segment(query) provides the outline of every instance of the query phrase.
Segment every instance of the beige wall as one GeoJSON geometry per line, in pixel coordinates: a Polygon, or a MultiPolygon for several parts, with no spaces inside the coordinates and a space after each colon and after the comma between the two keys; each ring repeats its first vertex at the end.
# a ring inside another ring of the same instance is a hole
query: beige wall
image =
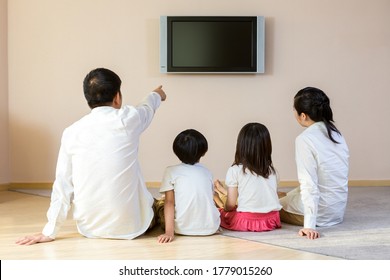
{"type": "Polygon", "coordinates": [[[0,185],[9,183],[9,173],[8,140],[9,136],[8,121],[8,87],[7,64],[7,0],[0,0],[0,101],[1,99],[0,106],[0,185]]]}
{"type": "Polygon", "coordinates": [[[39,0],[31,1],[13,0],[8,3],[9,58],[10,182],[49,182],[54,179],[56,158],[63,129],[89,111],[82,94],[82,80],[88,71],[96,67],[107,67],[117,72],[123,80],[122,92],[126,103],[136,103],[148,92],[161,83],[169,96],[158,112],[154,121],[141,140],[140,157],[145,179],[149,181],[160,181],[165,166],[178,163],[171,150],[172,139],[183,129],[196,128],[209,139],[209,151],[202,161],[210,168],[216,177],[222,179],[233,158],[236,137],[239,130],[246,122],[256,121],[264,123],[271,132],[274,150],[273,160],[282,180],[296,180],[294,156],[294,139],[302,130],[293,118],[292,99],[297,90],[308,85],[322,88],[331,98],[336,124],[348,141],[351,154],[351,180],[390,180],[389,122],[390,86],[390,1],[386,0],[294,0],[245,0],[235,1],[144,0],[140,1],[110,0],[57,1],[39,0]],[[266,73],[261,75],[168,75],[159,73],[159,15],[263,15],[266,19],[266,73]]]}

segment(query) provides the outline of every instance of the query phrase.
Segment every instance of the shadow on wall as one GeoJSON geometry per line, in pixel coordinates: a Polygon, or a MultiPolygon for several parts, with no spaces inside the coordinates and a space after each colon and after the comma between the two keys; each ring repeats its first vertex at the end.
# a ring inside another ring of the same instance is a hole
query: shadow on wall
{"type": "MultiPolygon", "coordinates": [[[[55,170],[60,143],[60,137],[57,136],[62,134],[62,132],[52,131],[47,123],[42,123],[34,122],[26,118],[27,119],[15,119],[10,116],[10,143],[9,147],[10,153],[10,182],[13,183],[36,182],[52,182],[55,176],[55,170]]],[[[48,118],[46,122],[50,122],[50,118],[48,118]]]]}

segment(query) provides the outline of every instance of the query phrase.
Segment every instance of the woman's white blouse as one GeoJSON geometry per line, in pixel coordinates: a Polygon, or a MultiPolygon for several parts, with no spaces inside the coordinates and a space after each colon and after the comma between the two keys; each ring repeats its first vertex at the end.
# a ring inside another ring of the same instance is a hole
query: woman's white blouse
{"type": "Polygon", "coordinates": [[[288,193],[287,196],[280,200],[284,210],[293,213],[304,215],[304,228],[314,228],[317,226],[331,226],[342,222],[347,204],[348,190],[349,152],[345,139],[337,133],[332,132],[332,136],[339,144],[333,142],[328,138],[326,127],[323,122],[316,122],[307,128],[296,138],[295,145],[297,171],[300,187],[288,193]]]}

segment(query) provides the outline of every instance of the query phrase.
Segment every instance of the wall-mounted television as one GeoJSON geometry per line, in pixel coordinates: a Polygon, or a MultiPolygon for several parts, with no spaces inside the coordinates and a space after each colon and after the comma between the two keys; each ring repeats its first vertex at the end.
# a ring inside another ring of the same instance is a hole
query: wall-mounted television
{"type": "Polygon", "coordinates": [[[263,16],[160,16],[160,72],[165,73],[264,73],[265,45],[265,22],[263,16]]]}

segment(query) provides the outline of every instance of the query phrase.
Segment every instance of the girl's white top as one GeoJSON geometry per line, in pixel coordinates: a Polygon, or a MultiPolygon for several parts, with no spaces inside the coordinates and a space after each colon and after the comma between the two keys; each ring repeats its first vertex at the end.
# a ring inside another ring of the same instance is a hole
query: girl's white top
{"type": "Polygon", "coordinates": [[[254,174],[247,169],[243,172],[243,165],[233,165],[228,169],[225,182],[227,187],[238,187],[238,192],[237,211],[242,212],[264,213],[268,213],[272,211],[279,211],[281,208],[278,197],[277,192],[278,180],[276,174],[272,174],[267,178],[254,174]]]}

